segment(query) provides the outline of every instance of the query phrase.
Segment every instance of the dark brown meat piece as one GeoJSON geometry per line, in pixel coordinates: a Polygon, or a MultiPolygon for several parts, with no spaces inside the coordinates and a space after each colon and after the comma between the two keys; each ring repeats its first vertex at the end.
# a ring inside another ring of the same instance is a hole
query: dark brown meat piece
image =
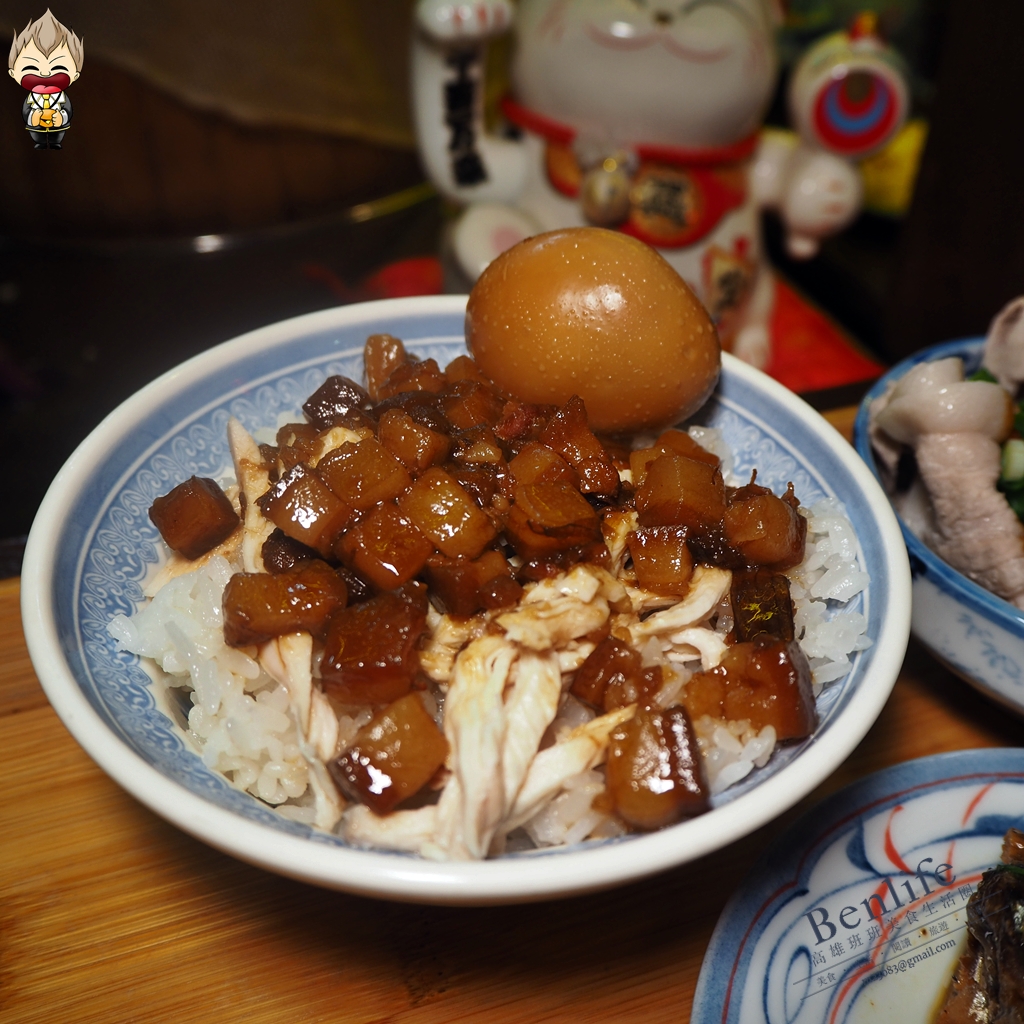
{"type": "Polygon", "coordinates": [[[654,708],[639,708],[633,718],[616,728],[610,738],[606,771],[608,791],[616,814],[630,825],[643,831],[660,828],[708,810],[708,791],[701,758],[689,716],[683,707],[675,706],[665,710],[654,708]]]}
{"type": "Polygon", "coordinates": [[[321,668],[322,683],[325,691],[342,703],[387,703],[398,699],[410,690],[419,662],[416,646],[425,628],[427,606],[426,589],[423,585],[408,584],[400,590],[385,593],[362,603],[339,610],[330,621],[321,668]]]}
{"type": "Polygon", "coordinates": [[[352,414],[364,412],[370,405],[370,395],[359,385],[345,376],[336,375],[328,378],[323,385],[312,394],[302,407],[312,423],[319,430],[325,430],[333,426],[342,424],[349,420],[352,414]]]}
{"type": "Polygon", "coordinates": [[[946,1001],[935,1024],[1021,1024],[1024,1020],[1024,833],[1010,828],[1004,839],[1001,865],[985,873],[977,889],[967,904],[967,947],[957,966],[946,1001]]]}
{"type": "Polygon", "coordinates": [[[315,550],[288,536],[281,529],[275,529],[268,539],[263,543],[262,554],[265,567],[270,574],[278,574],[291,571],[319,557],[315,550]]]}
{"type": "Polygon", "coordinates": [[[755,641],[731,646],[718,666],[707,672],[697,672],[689,680],[682,700],[694,721],[703,715],[737,721],[746,719],[757,731],[771,724],[779,741],[805,738],[817,727],[817,714],[812,690],[811,669],[798,643],[777,641],[762,637],[755,641]]]}
{"type": "Polygon", "coordinates": [[[580,490],[584,493],[605,496],[615,496],[619,490],[619,477],[610,457],[588,425],[585,406],[581,398],[574,395],[551,419],[541,434],[539,440],[564,458],[578,472],[581,482],[580,490]]]}
{"type": "Polygon", "coordinates": [[[350,797],[368,805],[376,814],[384,814],[417,792],[430,781],[447,756],[448,744],[435,722],[426,711],[418,694],[408,693],[378,713],[369,724],[360,730],[351,746],[337,759],[328,765],[331,775],[342,790],[350,797]]]}
{"type": "Polygon", "coordinates": [[[312,561],[293,571],[273,575],[266,573],[236,573],[228,582],[223,594],[224,638],[231,647],[257,644],[288,633],[304,631],[323,638],[330,615],[346,605],[347,586],[331,567],[321,561],[312,561]]]}
{"type": "Polygon", "coordinates": [[[787,569],[799,564],[803,560],[807,521],[797,511],[799,503],[794,495],[791,482],[785,496],[777,497],[768,489],[758,485],[752,480],[750,484],[735,490],[728,496],[728,506],[724,516],[724,532],[729,544],[741,554],[748,565],[769,566],[778,570],[787,569]]]}
{"type": "Polygon", "coordinates": [[[764,570],[734,571],[731,587],[731,601],[734,615],[736,639],[740,642],[750,641],[762,636],[786,642],[794,640],[794,616],[788,577],[764,570]]]}
{"type": "Polygon", "coordinates": [[[150,518],[169,547],[191,560],[198,558],[225,540],[239,526],[239,519],[227,497],[216,482],[211,479],[192,476],[165,495],[155,499],[149,511],[150,518]]]}

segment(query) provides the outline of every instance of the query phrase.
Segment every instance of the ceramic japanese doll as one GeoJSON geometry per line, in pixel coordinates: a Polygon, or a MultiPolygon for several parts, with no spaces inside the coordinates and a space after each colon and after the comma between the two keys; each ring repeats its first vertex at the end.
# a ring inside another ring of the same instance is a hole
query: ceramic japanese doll
{"type": "Polygon", "coordinates": [[[755,365],[765,365],[770,354],[769,321],[775,288],[762,254],[758,211],[773,206],[785,222],[789,251],[799,257],[813,256],[821,238],[843,228],[858,212],[862,186],[853,160],[877,150],[899,129],[906,115],[907,90],[895,60],[863,17],[852,32],[832,35],[807,52],[793,75],[790,102],[796,133],[762,132],[762,118],[774,91],[778,68],[773,34],[779,17],[773,0],[520,0],[516,6],[505,0],[419,0],[413,44],[413,108],[421,156],[429,175],[442,194],[466,207],[450,237],[452,253],[464,276],[472,282],[494,257],[524,237],[559,227],[592,224],[620,229],[655,245],[696,291],[715,319],[725,346],[755,365]],[[485,130],[482,71],[486,41],[514,30],[513,91],[501,104],[510,129],[502,135],[485,130]]]}

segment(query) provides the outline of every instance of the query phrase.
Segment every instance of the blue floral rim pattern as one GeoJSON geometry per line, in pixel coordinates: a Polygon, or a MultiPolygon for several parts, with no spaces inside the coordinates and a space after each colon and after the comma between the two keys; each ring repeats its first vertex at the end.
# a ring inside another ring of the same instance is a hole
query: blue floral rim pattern
{"type": "Polygon", "coordinates": [[[705,954],[691,1017],[692,1024],[779,1024],[908,1019],[886,999],[909,999],[908,1012],[929,1019],[949,978],[944,963],[956,958],[954,937],[963,929],[964,909],[982,871],[995,862],[1006,829],[1024,826],[1024,751],[991,749],[935,755],[894,766],[853,783],[810,810],[770,846],[726,905],[705,954]],[[926,989],[908,989],[901,979],[895,997],[885,986],[916,969],[926,989]]]}

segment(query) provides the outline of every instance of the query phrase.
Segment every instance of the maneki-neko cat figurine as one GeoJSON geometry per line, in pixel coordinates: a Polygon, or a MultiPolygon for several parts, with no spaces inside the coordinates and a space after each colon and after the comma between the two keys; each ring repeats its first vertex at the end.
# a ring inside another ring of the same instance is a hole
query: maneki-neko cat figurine
{"type": "Polygon", "coordinates": [[[829,36],[807,51],[793,74],[789,99],[796,134],[761,130],[763,117],[775,89],[778,65],[773,33],[782,18],[775,0],[520,0],[515,7],[507,0],[418,0],[413,48],[413,106],[420,151],[428,174],[442,194],[466,207],[452,233],[452,250],[459,268],[472,282],[495,256],[525,237],[558,227],[591,224],[617,228],[656,246],[699,295],[718,325],[724,345],[749,362],[763,367],[770,356],[769,322],[775,286],[761,250],[760,210],[777,209],[786,227],[788,249],[795,257],[813,256],[822,238],[845,227],[859,211],[862,184],[853,161],[878,150],[900,129],[906,115],[909,96],[896,57],[877,38],[871,16],[861,16],[850,31],[829,36]],[[503,136],[487,132],[484,121],[483,66],[486,41],[514,29],[513,92],[501,104],[511,130],[503,136]]]}

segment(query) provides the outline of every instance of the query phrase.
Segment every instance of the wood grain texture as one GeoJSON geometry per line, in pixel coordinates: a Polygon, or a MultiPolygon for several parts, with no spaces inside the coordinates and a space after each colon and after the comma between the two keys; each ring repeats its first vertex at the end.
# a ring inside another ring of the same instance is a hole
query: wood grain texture
{"type": "Polygon", "coordinates": [[[218,853],[167,824],[125,794],[79,749],[46,703],[30,669],[19,624],[17,580],[0,584],[0,759],[6,784],[0,847],[0,1018],[5,1024],[217,1021],[221,1024],[270,1024],[303,1021],[415,1024],[579,1021],[654,1024],[687,1021],[704,950],[723,905],[769,841],[813,803],[860,776],[901,761],[946,750],[1022,743],[1022,723],[983,699],[912,644],[893,694],[875,725],[851,756],[811,797],[770,825],[703,860],[614,891],[539,905],[484,909],[436,908],[391,904],[330,892],[268,874],[218,853]]]}
{"type": "Polygon", "coordinates": [[[318,217],[420,183],[423,177],[415,152],[297,129],[243,126],[218,113],[196,110],[119,68],[94,59],[70,92],[75,111],[61,151],[35,151],[20,116],[22,98],[11,85],[0,113],[0,228],[6,233],[46,239],[168,236],[245,230],[318,217]]]}

